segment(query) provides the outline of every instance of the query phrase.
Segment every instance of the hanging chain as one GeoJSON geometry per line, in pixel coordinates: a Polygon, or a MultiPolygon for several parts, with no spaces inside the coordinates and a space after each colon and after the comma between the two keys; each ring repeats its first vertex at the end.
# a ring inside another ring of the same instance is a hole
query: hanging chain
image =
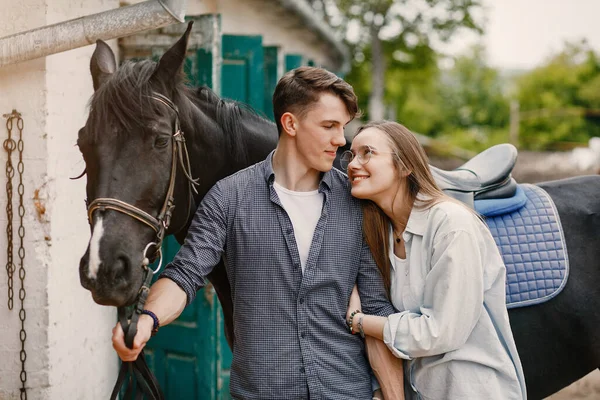
{"type": "Polygon", "coordinates": [[[6,267],[9,279],[9,298],[8,303],[9,309],[13,309],[13,276],[15,271],[15,267],[13,257],[13,218],[12,199],[13,191],[12,180],[14,176],[14,168],[12,162],[12,152],[16,149],[18,152],[18,157],[17,170],[19,178],[18,189],[19,203],[18,208],[19,224],[17,232],[19,239],[18,257],[19,259],[19,269],[18,274],[20,282],[19,295],[20,304],[19,317],[21,324],[19,335],[21,343],[21,348],[19,356],[21,363],[20,382],[21,380],[20,397],[21,400],[27,400],[26,384],[27,376],[25,368],[25,364],[27,356],[25,349],[26,334],[25,327],[26,312],[24,308],[24,303],[26,295],[25,287],[24,283],[26,274],[24,261],[25,255],[24,243],[25,231],[23,219],[25,214],[24,202],[23,198],[24,194],[24,190],[23,177],[24,173],[23,152],[24,148],[23,135],[23,130],[24,124],[20,114],[14,109],[11,114],[7,114],[3,115],[7,120],[8,139],[5,140],[4,147],[8,154],[6,171],[7,181],[7,237],[8,241],[7,258],[7,265],[6,267]],[[16,126],[19,132],[19,138],[16,144],[12,136],[12,132],[14,125],[14,120],[16,120],[16,126]]]}
{"type": "Polygon", "coordinates": [[[3,117],[8,118],[6,124],[8,135],[3,144],[4,149],[7,153],[6,170],[6,176],[7,180],[6,185],[7,201],[6,210],[8,223],[6,228],[7,238],[7,259],[6,268],[8,280],[8,309],[13,310],[13,299],[14,295],[13,284],[13,277],[15,269],[15,266],[13,262],[13,227],[12,223],[13,219],[13,209],[12,205],[13,191],[13,186],[12,182],[14,175],[14,168],[12,162],[12,153],[16,148],[16,143],[12,136],[13,118],[9,117],[13,114],[7,114],[3,117]]]}

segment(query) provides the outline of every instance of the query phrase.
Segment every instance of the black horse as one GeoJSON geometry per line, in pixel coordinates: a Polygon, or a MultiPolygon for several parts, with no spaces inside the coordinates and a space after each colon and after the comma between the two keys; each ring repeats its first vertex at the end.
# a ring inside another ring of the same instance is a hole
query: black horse
{"type": "MultiPolygon", "coordinates": [[[[176,124],[180,121],[191,160],[190,175],[199,179],[198,192],[191,195],[185,164],[178,161],[174,188],[175,208],[167,234],[172,234],[182,244],[196,206],[210,187],[218,180],[264,158],[276,146],[277,136],[275,125],[239,104],[222,100],[207,88],[193,89],[186,87],[181,75],[190,28],[187,32],[157,63],[146,61],[125,64],[117,70],[114,55],[106,44],[98,42],[90,65],[95,90],[86,124],[80,131],[77,142],[86,163],[88,202],[102,197],[116,199],[156,216],[166,200],[174,151],[176,124]],[[179,112],[168,106],[169,98],[179,112]]],[[[600,366],[600,198],[600,177],[593,176],[540,184],[555,201],[564,228],[571,267],[568,283],[559,295],[544,304],[509,310],[511,324],[524,369],[530,399],[540,399],[555,392],[600,366]]],[[[142,262],[146,244],[155,240],[156,232],[128,214],[109,209],[97,210],[91,224],[92,236],[87,250],[80,263],[81,285],[90,290],[96,303],[121,307],[134,301],[142,281],[142,262]]],[[[215,288],[225,316],[225,330],[230,346],[234,345],[230,288],[224,267],[219,264],[209,278],[215,288]]]]}

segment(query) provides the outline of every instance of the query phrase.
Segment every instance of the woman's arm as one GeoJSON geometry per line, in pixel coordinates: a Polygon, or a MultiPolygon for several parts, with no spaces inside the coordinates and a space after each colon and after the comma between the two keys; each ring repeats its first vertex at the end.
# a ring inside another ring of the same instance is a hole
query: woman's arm
{"type": "MultiPolygon", "coordinates": [[[[478,320],[483,308],[483,270],[478,242],[472,233],[460,230],[451,232],[438,239],[434,246],[430,271],[425,280],[423,303],[417,312],[405,311],[391,315],[387,318],[365,315],[362,319],[362,326],[365,334],[383,340],[397,357],[408,359],[418,357],[440,354],[457,349],[466,342],[478,320]]],[[[353,327],[358,332],[359,313],[353,317],[353,327]]]]}

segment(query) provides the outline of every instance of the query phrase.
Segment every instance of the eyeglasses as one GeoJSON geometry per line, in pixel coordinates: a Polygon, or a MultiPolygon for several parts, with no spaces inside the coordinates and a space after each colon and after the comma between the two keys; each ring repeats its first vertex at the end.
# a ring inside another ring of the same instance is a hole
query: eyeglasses
{"type": "Polygon", "coordinates": [[[340,164],[343,170],[347,170],[349,165],[354,159],[356,157],[361,165],[367,164],[370,160],[373,154],[397,154],[394,152],[388,152],[376,150],[371,147],[367,145],[361,147],[354,152],[350,150],[347,150],[342,153],[340,157],[340,164]]]}

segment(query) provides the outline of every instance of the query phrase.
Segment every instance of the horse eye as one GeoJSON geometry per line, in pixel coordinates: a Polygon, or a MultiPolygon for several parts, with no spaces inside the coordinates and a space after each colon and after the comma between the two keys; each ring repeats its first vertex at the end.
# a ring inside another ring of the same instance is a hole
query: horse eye
{"type": "Polygon", "coordinates": [[[157,137],[154,144],[156,148],[164,148],[168,146],[170,138],[164,137],[157,137]]]}

